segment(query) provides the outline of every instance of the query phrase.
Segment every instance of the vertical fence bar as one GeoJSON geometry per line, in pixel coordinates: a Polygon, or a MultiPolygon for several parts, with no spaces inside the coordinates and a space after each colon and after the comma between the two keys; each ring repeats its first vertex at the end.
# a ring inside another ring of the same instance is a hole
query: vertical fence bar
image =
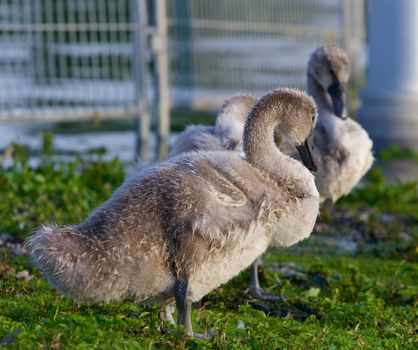
{"type": "Polygon", "coordinates": [[[167,155],[169,144],[170,120],[170,107],[169,84],[169,70],[168,55],[167,51],[168,47],[167,32],[167,15],[166,0],[155,0],[154,3],[155,8],[154,10],[156,30],[154,35],[152,44],[155,61],[155,69],[157,90],[158,128],[158,157],[161,158],[167,155]]]}
{"type": "Polygon", "coordinates": [[[359,102],[358,87],[363,78],[364,70],[364,49],[365,35],[364,0],[344,0],[342,7],[342,27],[343,45],[349,59],[350,65],[350,83],[347,88],[347,105],[350,114],[355,114],[358,109],[359,102]]]}
{"type": "Polygon", "coordinates": [[[146,55],[147,49],[146,45],[147,15],[147,8],[145,0],[132,0],[133,17],[132,22],[134,25],[133,33],[134,37],[133,54],[132,63],[134,74],[136,103],[138,107],[138,114],[135,119],[136,139],[136,145],[135,156],[137,161],[140,160],[144,161],[148,158],[149,150],[150,123],[149,108],[147,89],[147,75],[146,68],[147,64],[146,55]]]}
{"type": "Polygon", "coordinates": [[[353,78],[357,79],[362,75],[363,69],[363,63],[362,59],[364,50],[365,33],[364,2],[363,0],[344,0],[343,5],[343,26],[342,24],[343,31],[344,47],[349,57],[351,68],[351,74],[353,78]]]}

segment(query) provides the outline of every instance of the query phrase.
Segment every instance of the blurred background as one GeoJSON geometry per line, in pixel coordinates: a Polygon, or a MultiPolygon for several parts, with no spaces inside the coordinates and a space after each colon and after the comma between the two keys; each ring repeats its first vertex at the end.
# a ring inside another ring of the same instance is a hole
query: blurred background
{"type": "MultiPolygon", "coordinates": [[[[14,140],[33,149],[35,163],[37,150],[42,146],[39,134],[47,130],[54,134],[56,151],[66,155],[86,152],[92,148],[105,147],[109,157],[118,156],[127,162],[137,159],[148,161],[163,157],[176,136],[189,123],[213,124],[215,111],[226,98],[239,92],[260,95],[275,87],[305,87],[307,61],[312,50],[324,43],[333,43],[345,49],[351,61],[351,75],[348,104],[351,116],[356,119],[360,101],[360,91],[366,80],[367,52],[373,53],[374,78],[370,89],[365,88],[366,103],[360,111],[361,121],[372,136],[379,149],[404,139],[399,133],[386,139],[388,128],[374,133],[382,122],[387,95],[378,92],[388,68],[384,61],[389,52],[369,41],[384,41],[390,48],[390,41],[399,42],[411,28],[402,24],[417,11],[413,1],[403,0],[393,5],[390,1],[342,0],[214,0],[209,2],[202,0],[101,0],[0,0],[0,147],[3,151],[14,140]],[[373,37],[373,31],[384,31],[373,37]],[[373,25],[373,13],[378,22],[373,25]],[[387,25],[380,26],[382,19],[387,25]]],[[[417,131],[411,131],[411,124],[405,123],[410,141],[400,146],[416,147],[417,131]]],[[[390,71],[397,77],[408,76],[408,64],[401,61],[403,76],[398,68],[390,71]]],[[[384,124],[394,129],[401,123],[390,114],[384,124]]],[[[392,81],[386,79],[387,86],[393,86],[392,81]]],[[[418,127],[414,113],[414,128],[418,127]]]]}
{"type": "Polygon", "coordinates": [[[82,151],[86,148],[105,146],[125,160],[132,160],[136,151],[144,159],[152,159],[165,154],[168,147],[171,123],[174,131],[181,131],[186,123],[214,122],[214,112],[227,97],[238,92],[248,92],[259,95],[279,86],[304,87],[306,64],[311,51],[322,43],[335,43],[348,51],[352,62],[354,76],[361,80],[365,59],[364,1],[330,0],[230,0],[226,1],[146,0],[92,1],[70,0],[0,0],[0,78],[0,147],[4,148],[14,139],[36,148],[39,142],[36,134],[41,130],[51,130],[56,136],[57,147],[62,150],[82,151]],[[108,119],[120,121],[111,123],[101,122],[108,119]],[[136,120],[136,131],[131,121],[136,120]]]}

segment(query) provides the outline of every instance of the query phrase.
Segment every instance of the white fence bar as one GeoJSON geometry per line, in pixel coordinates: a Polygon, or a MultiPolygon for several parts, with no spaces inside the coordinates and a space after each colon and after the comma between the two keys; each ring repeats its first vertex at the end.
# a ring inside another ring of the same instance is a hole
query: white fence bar
{"type": "Polygon", "coordinates": [[[154,0],[155,32],[152,38],[152,46],[155,59],[155,67],[157,95],[158,125],[158,155],[160,159],[164,157],[168,154],[170,125],[170,97],[169,70],[168,49],[167,26],[167,13],[166,0],[154,0]]]}
{"type": "Polygon", "coordinates": [[[364,75],[365,57],[365,42],[366,38],[365,23],[365,5],[364,0],[344,0],[344,20],[343,24],[344,32],[344,47],[349,57],[350,64],[351,79],[359,79],[364,75]]]}
{"type": "Polygon", "coordinates": [[[149,102],[147,96],[149,83],[146,68],[148,61],[147,59],[148,53],[147,41],[148,33],[144,32],[144,28],[147,28],[148,24],[148,12],[145,0],[131,0],[134,19],[134,23],[137,23],[137,29],[133,32],[135,33],[134,38],[133,62],[138,61],[139,64],[133,64],[136,90],[136,102],[139,111],[135,122],[136,134],[137,138],[136,143],[136,150],[137,160],[141,160],[146,161],[149,157],[149,148],[150,130],[151,124],[149,102]]]}

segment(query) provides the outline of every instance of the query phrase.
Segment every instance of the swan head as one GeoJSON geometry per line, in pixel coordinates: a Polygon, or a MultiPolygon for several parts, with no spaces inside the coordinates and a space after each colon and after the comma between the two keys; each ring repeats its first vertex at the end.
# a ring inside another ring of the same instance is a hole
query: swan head
{"type": "Polygon", "coordinates": [[[325,91],[335,114],[336,115],[344,120],[347,116],[345,105],[345,92],[349,77],[349,64],[347,56],[343,50],[333,45],[331,45],[318,47],[311,55],[308,65],[308,76],[312,77],[317,84],[325,91]]]}
{"type": "Polygon", "coordinates": [[[286,139],[297,148],[301,156],[303,162],[308,169],[315,171],[316,167],[313,161],[308,144],[308,138],[313,134],[317,119],[317,109],[314,100],[304,92],[295,89],[284,88],[272,91],[260,98],[254,106],[249,114],[245,125],[243,141],[245,155],[252,163],[258,163],[260,159],[264,161],[277,151],[276,142],[282,139],[286,139]]]}
{"type": "Polygon", "coordinates": [[[283,104],[285,117],[282,118],[280,124],[277,125],[276,132],[279,131],[281,136],[287,139],[294,144],[298,151],[304,164],[309,170],[316,171],[317,167],[312,158],[308,141],[314,131],[317,120],[317,110],[316,105],[312,97],[311,97],[304,92],[294,89],[281,89],[278,90],[280,98],[283,104]]]}

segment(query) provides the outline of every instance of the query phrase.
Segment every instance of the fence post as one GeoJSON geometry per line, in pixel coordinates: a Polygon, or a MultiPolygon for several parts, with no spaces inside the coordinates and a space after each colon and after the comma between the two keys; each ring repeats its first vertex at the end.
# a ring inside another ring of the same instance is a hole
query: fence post
{"type": "Polygon", "coordinates": [[[155,60],[155,68],[157,95],[158,125],[158,157],[162,158],[167,155],[169,144],[170,120],[170,106],[169,71],[167,29],[167,15],[166,0],[154,0],[154,7],[155,25],[156,29],[153,38],[152,43],[155,60]]]}
{"type": "Polygon", "coordinates": [[[147,42],[146,38],[147,34],[147,26],[148,22],[147,17],[147,10],[145,0],[132,0],[134,30],[134,45],[132,63],[135,79],[135,85],[136,101],[139,112],[135,119],[136,142],[135,155],[136,161],[140,160],[145,161],[148,157],[149,149],[150,123],[149,106],[147,90],[148,86],[147,81],[147,42]]]}
{"type": "Polygon", "coordinates": [[[418,31],[418,2],[414,0],[368,0],[368,37],[369,41],[367,79],[367,83],[361,94],[363,103],[359,113],[360,120],[373,139],[377,149],[396,143],[402,147],[418,149],[418,43],[417,39],[418,31]]]}
{"type": "Polygon", "coordinates": [[[351,69],[351,74],[354,79],[358,79],[362,76],[364,68],[364,60],[363,60],[365,48],[365,22],[364,7],[365,5],[364,0],[344,0],[343,6],[344,42],[344,47],[349,57],[351,69]]]}

